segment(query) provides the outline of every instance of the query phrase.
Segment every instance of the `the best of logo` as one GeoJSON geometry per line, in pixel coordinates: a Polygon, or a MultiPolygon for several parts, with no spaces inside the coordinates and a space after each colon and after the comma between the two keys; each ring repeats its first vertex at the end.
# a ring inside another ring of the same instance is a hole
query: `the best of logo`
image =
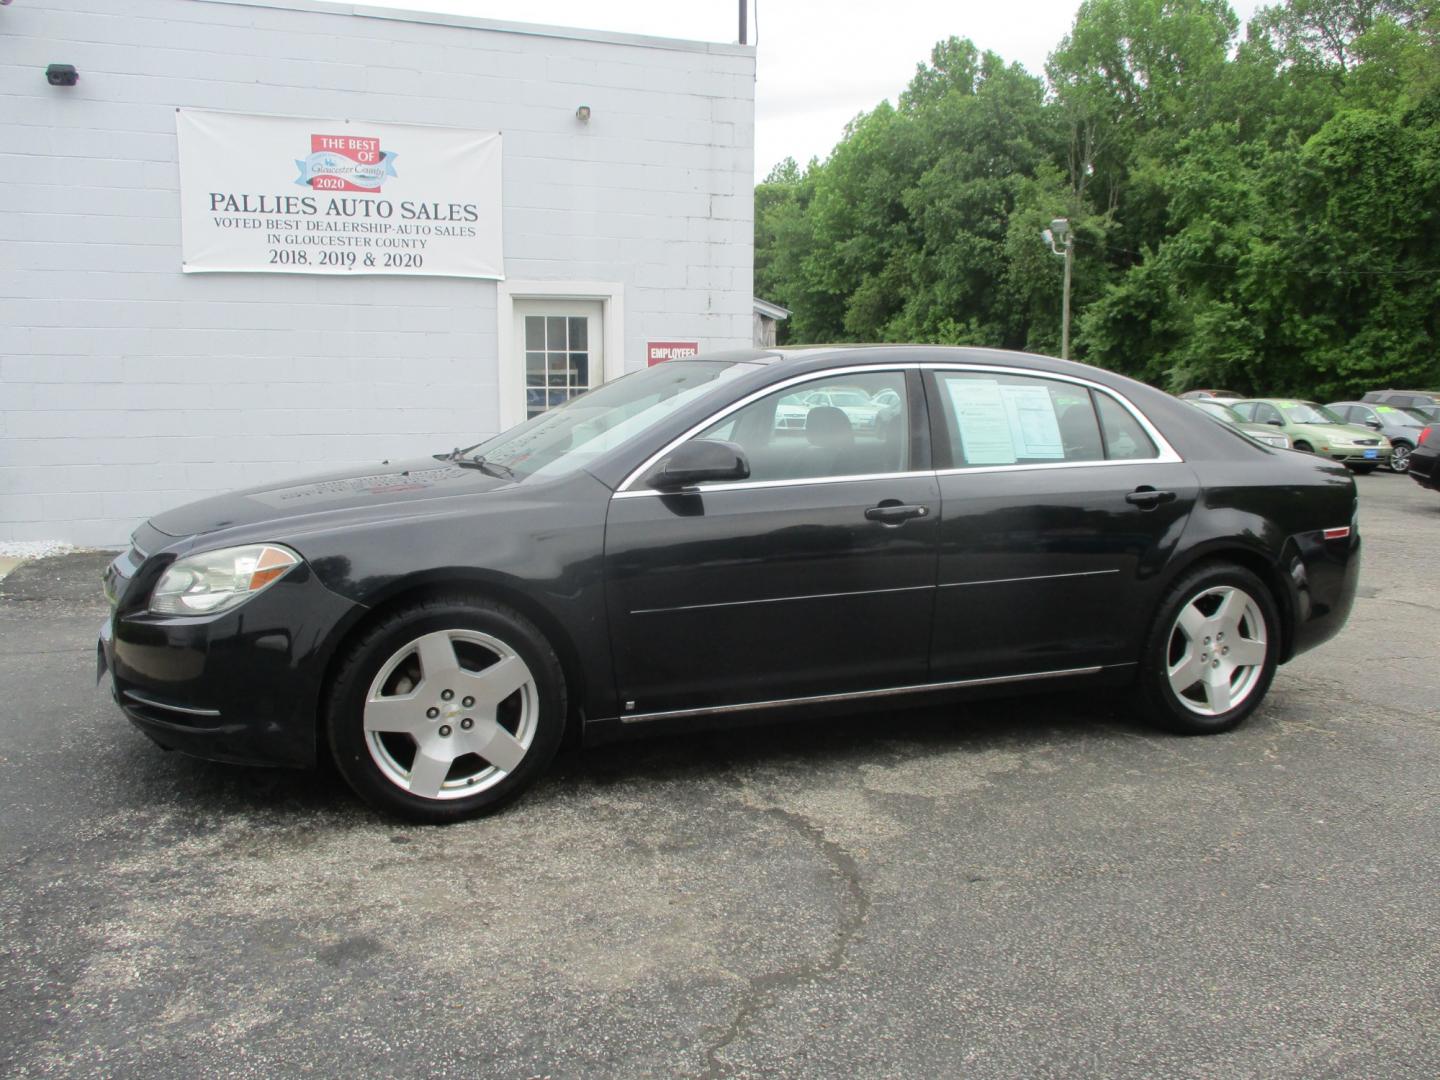
{"type": "Polygon", "coordinates": [[[351,191],[378,192],[387,178],[396,175],[394,164],[395,153],[381,151],[379,138],[351,136],[311,134],[311,152],[306,159],[295,159],[300,173],[295,183],[321,191],[351,191]]]}

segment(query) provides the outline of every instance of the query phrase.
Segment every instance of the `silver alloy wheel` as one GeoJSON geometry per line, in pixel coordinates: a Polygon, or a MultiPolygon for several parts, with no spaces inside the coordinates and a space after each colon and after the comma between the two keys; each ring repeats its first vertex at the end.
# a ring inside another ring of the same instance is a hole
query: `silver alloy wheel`
{"type": "Polygon", "coordinates": [[[1395,443],[1393,448],[1390,466],[1391,470],[1396,473],[1404,473],[1408,471],[1411,449],[1403,443],[1395,443]]]}
{"type": "Polygon", "coordinates": [[[1167,643],[1167,676],[1173,693],[1186,708],[1202,716],[1217,716],[1235,709],[1253,693],[1263,674],[1268,649],[1265,621],[1257,601],[1242,589],[1228,584],[1206,588],[1186,603],[1177,616],[1167,643]]]}
{"type": "Polygon", "coordinates": [[[518,768],[535,737],[539,710],[537,683],[527,665],[514,649],[491,635],[465,628],[428,633],[403,646],[383,665],[370,686],[364,707],[363,724],[369,754],[386,778],[405,791],[429,799],[460,799],[492,787],[518,768]]]}

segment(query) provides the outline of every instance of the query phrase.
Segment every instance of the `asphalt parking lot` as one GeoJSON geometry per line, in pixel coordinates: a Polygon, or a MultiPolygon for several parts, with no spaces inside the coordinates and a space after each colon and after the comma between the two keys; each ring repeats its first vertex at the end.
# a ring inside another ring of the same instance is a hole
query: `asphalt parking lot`
{"type": "Polygon", "coordinates": [[[1440,497],[1400,476],[1362,477],[1362,594],[1343,636],[1281,670],[1265,707],[1239,732],[1212,739],[1177,739],[1134,727],[1112,703],[1042,698],[630,744],[568,755],[531,796],[498,817],[440,830],[379,819],[330,776],[238,769],[163,754],[133,730],[93,683],[101,556],[73,555],[20,566],[0,588],[0,1075],[131,1075],[1003,1077],[1433,1077],[1440,1074],[1440,648],[1440,497]]]}

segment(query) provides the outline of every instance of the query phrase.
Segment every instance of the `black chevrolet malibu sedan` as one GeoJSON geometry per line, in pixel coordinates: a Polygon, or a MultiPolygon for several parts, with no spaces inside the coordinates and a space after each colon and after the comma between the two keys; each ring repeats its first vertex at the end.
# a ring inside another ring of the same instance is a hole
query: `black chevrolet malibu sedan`
{"type": "Polygon", "coordinates": [[[1175,733],[1230,730],[1260,704],[1278,664],[1336,634],[1353,603],[1359,559],[1355,487],[1344,467],[1263,445],[1150,387],[1085,365],[1008,352],[911,346],[753,351],[672,361],[612,382],[465,451],[217,496],[155,517],[106,573],[113,613],[101,631],[99,661],[125,714],[159,745],[222,761],[308,766],[327,753],[362,797],[389,811],[436,823],[467,817],[511,800],[543,773],[571,723],[588,743],[674,727],[745,722],[758,714],[815,715],[863,701],[885,706],[1008,691],[1128,687],[1143,719],[1175,733]]]}

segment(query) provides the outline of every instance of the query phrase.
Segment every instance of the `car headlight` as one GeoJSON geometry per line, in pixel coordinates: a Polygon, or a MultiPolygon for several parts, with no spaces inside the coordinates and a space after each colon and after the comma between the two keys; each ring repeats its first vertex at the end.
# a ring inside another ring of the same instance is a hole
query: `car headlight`
{"type": "Polygon", "coordinates": [[[149,609],[151,613],[171,615],[208,615],[232,609],[263,590],[301,562],[300,556],[288,548],[272,544],[257,544],[205,552],[179,559],[166,570],[151,595],[149,609]]]}

